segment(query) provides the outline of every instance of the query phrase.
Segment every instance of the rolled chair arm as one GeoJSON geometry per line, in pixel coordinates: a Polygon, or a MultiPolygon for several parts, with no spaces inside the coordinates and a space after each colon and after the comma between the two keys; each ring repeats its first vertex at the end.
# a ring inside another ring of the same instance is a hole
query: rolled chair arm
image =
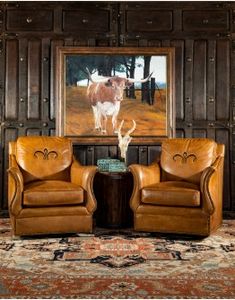
{"type": "Polygon", "coordinates": [[[22,209],[22,196],[24,185],[23,175],[22,174],[19,168],[15,167],[11,167],[7,170],[8,172],[9,179],[8,186],[8,204],[10,212],[15,216],[19,214],[22,209]]]}
{"type": "Polygon", "coordinates": [[[217,207],[222,206],[222,202],[223,182],[223,164],[224,158],[221,156],[219,156],[212,165],[205,169],[203,173],[202,174],[200,182],[200,187],[202,194],[203,201],[202,205],[202,209],[207,213],[211,215],[213,214],[216,208],[217,207]]]}
{"type": "Polygon", "coordinates": [[[93,183],[94,177],[98,169],[96,166],[85,166],[81,165],[74,157],[71,167],[71,182],[76,184],[82,187],[86,192],[86,204],[87,210],[91,213],[95,211],[97,205],[93,190],[93,183]]]}
{"type": "Polygon", "coordinates": [[[133,175],[134,179],[134,186],[132,195],[130,201],[130,205],[133,211],[135,211],[140,204],[141,201],[140,196],[140,191],[143,187],[156,183],[160,182],[160,168],[158,163],[154,161],[154,163],[148,166],[141,165],[135,164],[129,166],[129,169],[133,175]]]}

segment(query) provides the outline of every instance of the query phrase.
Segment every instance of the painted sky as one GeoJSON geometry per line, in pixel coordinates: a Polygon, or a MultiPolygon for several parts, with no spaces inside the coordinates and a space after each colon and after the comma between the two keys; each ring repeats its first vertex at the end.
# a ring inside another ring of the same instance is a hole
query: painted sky
{"type": "MultiPolygon", "coordinates": [[[[166,75],[167,68],[166,64],[167,66],[166,56],[162,56],[158,55],[159,56],[153,56],[151,57],[150,66],[150,73],[153,72],[152,78],[153,77],[154,77],[158,83],[166,83],[167,73],[166,75]]],[[[143,79],[143,72],[144,58],[140,56],[140,57],[137,58],[136,62],[135,75],[135,79],[143,79]]],[[[102,78],[102,77],[98,75],[98,71],[97,73],[92,74],[92,78],[95,80],[102,78]]],[[[83,86],[87,85],[87,80],[82,80],[78,82],[78,85],[83,86]]],[[[116,72],[116,76],[117,75],[121,77],[125,77],[125,74],[123,73],[116,72]]]]}

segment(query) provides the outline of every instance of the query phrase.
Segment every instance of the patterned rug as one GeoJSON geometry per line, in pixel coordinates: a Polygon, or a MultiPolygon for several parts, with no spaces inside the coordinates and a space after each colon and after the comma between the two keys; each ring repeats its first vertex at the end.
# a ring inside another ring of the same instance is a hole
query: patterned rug
{"type": "Polygon", "coordinates": [[[157,298],[235,298],[235,220],[225,220],[223,225],[216,233],[205,239],[185,236],[167,235],[162,235],[155,233],[144,233],[134,232],[130,229],[120,230],[96,229],[94,234],[83,234],[43,237],[34,238],[30,237],[18,240],[11,240],[9,219],[0,219],[0,298],[138,298],[142,299],[157,298]]]}

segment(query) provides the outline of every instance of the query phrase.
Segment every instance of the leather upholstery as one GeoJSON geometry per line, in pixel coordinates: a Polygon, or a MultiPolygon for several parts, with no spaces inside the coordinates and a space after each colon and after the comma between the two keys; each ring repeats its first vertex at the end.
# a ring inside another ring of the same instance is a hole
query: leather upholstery
{"type": "Polygon", "coordinates": [[[39,179],[44,180],[48,179],[69,180],[69,174],[67,170],[71,164],[72,160],[72,146],[70,141],[65,139],[61,137],[53,137],[53,138],[45,136],[39,138],[36,136],[34,137],[25,137],[18,137],[16,144],[16,160],[24,175],[25,183],[39,179]]]}
{"type": "Polygon", "coordinates": [[[219,227],[222,222],[222,205],[224,150],[224,145],[218,144],[212,140],[203,138],[196,138],[194,139],[168,139],[163,141],[160,162],[155,162],[149,166],[144,166],[135,164],[129,167],[134,177],[134,190],[130,201],[130,205],[134,213],[134,226],[135,230],[167,232],[193,234],[206,236],[219,227]]]}
{"type": "Polygon", "coordinates": [[[161,167],[163,174],[164,181],[173,180],[182,180],[186,179],[187,181],[192,183],[199,184],[201,175],[203,170],[211,165],[215,158],[216,144],[213,140],[208,139],[204,139],[203,143],[198,143],[198,139],[173,139],[164,141],[162,146],[161,159],[161,167]]]}
{"type": "Polygon", "coordinates": [[[23,205],[26,207],[37,207],[50,206],[77,205],[83,203],[84,199],[84,191],[81,187],[70,182],[55,180],[48,180],[46,181],[38,181],[25,185],[23,200],[23,205]]]}
{"type": "Polygon", "coordinates": [[[14,235],[25,235],[51,233],[82,232],[92,232],[92,215],[96,208],[96,202],[93,191],[93,180],[98,167],[92,166],[82,166],[73,156],[72,143],[68,138],[56,137],[28,136],[30,137],[19,137],[17,141],[9,143],[9,167],[8,196],[9,212],[13,228],[14,235]]]}
{"type": "Polygon", "coordinates": [[[175,206],[189,206],[193,207],[200,206],[200,192],[199,188],[195,185],[185,182],[174,182],[170,181],[168,182],[161,182],[153,185],[149,185],[141,190],[141,202],[148,204],[156,205],[175,206]],[[184,197],[181,197],[183,193],[184,197]]]}

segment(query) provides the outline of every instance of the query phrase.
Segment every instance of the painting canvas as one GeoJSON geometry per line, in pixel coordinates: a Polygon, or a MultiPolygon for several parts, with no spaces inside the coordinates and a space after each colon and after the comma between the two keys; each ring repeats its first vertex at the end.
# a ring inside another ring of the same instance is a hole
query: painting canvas
{"type": "Polygon", "coordinates": [[[171,137],[174,129],[173,110],[173,48],[83,48],[59,47],[58,52],[57,72],[58,76],[57,82],[62,82],[58,87],[58,129],[60,134],[75,139],[102,142],[115,141],[121,122],[123,131],[129,130],[134,127],[133,135],[135,142],[146,141],[152,141],[157,138],[171,137]]]}

